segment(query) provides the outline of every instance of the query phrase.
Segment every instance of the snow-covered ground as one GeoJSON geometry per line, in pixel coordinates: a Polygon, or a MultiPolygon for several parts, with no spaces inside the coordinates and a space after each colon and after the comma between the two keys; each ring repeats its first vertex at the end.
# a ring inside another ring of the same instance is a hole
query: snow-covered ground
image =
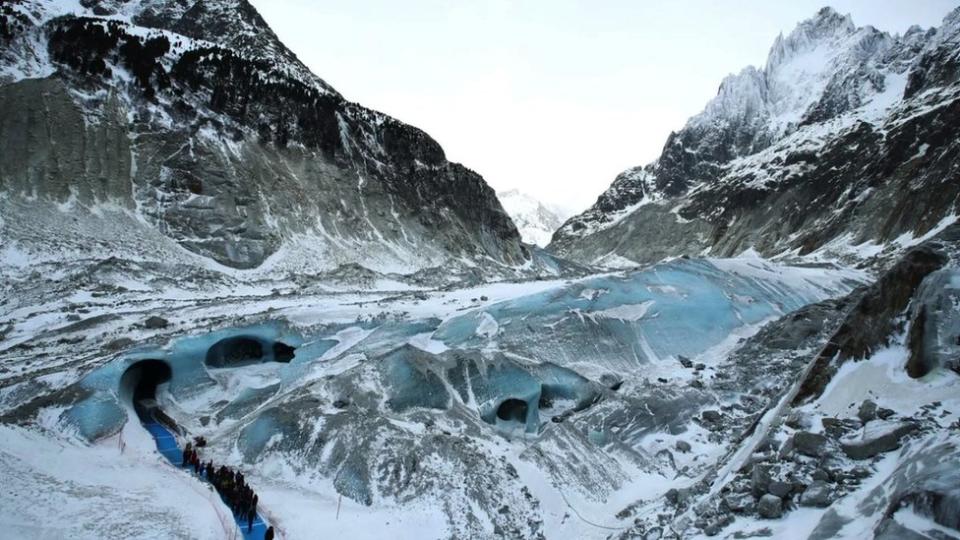
{"type": "Polygon", "coordinates": [[[158,453],[153,439],[133,417],[121,434],[88,446],[64,434],[33,428],[0,424],[0,467],[3,487],[0,491],[0,522],[4,537],[48,539],[69,538],[215,539],[232,538],[236,530],[228,509],[211,489],[184,472],[176,470],[158,453]]]}

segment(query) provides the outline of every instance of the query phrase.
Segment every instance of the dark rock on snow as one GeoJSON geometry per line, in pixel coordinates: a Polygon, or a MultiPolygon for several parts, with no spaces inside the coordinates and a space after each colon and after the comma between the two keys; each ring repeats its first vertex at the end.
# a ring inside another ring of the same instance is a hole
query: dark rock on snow
{"type": "Polygon", "coordinates": [[[761,497],[757,505],[757,511],[761,518],[773,519],[781,517],[783,510],[783,502],[781,498],[771,494],[766,494],[761,497]]]}
{"type": "Polygon", "coordinates": [[[801,454],[812,457],[821,457],[826,454],[827,442],[827,438],[822,435],[804,431],[795,434],[793,439],[796,450],[801,454]]]}

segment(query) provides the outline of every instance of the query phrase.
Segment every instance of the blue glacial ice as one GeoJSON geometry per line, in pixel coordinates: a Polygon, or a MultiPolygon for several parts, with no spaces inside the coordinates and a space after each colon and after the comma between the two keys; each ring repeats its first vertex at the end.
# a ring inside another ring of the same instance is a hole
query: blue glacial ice
{"type": "Polygon", "coordinates": [[[432,337],[451,348],[502,350],[538,362],[551,362],[576,369],[582,373],[596,373],[597,367],[616,372],[635,369],[650,361],[677,355],[692,357],[720,343],[738,328],[763,322],[813,302],[846,292],[857,283],[833,278],[819,285],[812,280],[818,275],[815,269],[793,276],[779,277],[773,271],[767,280],[762,272],[735,272],[722,270],[710,261],[681,259],[629,274],[602,276],[506,301],[444,321],[432,337]]]}
{"type": "MultiPolygon", "coordinates": [[[[160,361],[169,367],[170,376],[168,381],[164,381],[166,390],[177,400],[186,399],[215,384],[208,369],[232,364],[243,365],[252,362],[282,361],[290,362],[292,372],[296,369],[296,364],[290,356],[295,348],[303,343],[302,337],[279,323],[272,322],[249,327],[226,329],[198,336],[193,336],[174,341],[169,347],[145,347],[132,350],[119,358],[90,373],[78,383],[78,389],[84,397],[62,413],[61,420],[77,431],[80,436],[92,441],[117,433],[127,420],[127,405],[133,394],[133,386],[139,382],[129,375],[131,368],[147,360],[160,361]],[[253,358],[251,353],[257,350],[261,353],[259,358],[253,358]],[[240,351],[230,348],[240,343],[240,351]]],[[[335,342],[313,344],[313,351],[330,348],[335,342]]],[[[249,396],[241,395],[241,400],[250,400],[249,396]]]]}
{"type": "Polygon", "coordinates": [[[454,399],[461,405],[473,410],[486,423],[509,430],[520,429],[526,432],[536,432],[547,418],[540,415],[554,416],[585,407],[600,396],[600,386],[570,370],[550,363],[534,364],[515,361],[502,354],[450,351],[436,355],[405,345],[377,359],[387,397],[387,404],[395,413],[413,409],[445,410],[451,407],[454,399]]]}
{"type": "MultiPolygon", "coordinates": [[[[641,370],[647,363],[679,355],[693,357],[724,341],[737,329],[764,322],[816,301],[845,293],[858,283],[842,272],[819,269],[779,269],[761,261],[676,260],[636,272],[594,277],[508,300],[445,319],[375,320],[354,324],[327,326],[306,337],[278,321],[177,339],[168,346],[135,349],[88,375],[78,384],[83,398],[61,416],[85,438],[94,440],[118,431],[126,420],[121,379],[133,364],[148,359],[164,361],[172,374],[165,388],[177,401],[185,401],[216,384],[210,370],[240,367],[256,362],[281,362],[278,384],[239,393],[220,415],[240,417],[268,398],[296,386],[315,363],[354,353],[372,361],[381,377],[387,405],[395,414],[417,409],[441,411],[465,406],[490,425],[533,432],[549,420],[588,406],[601,394],[600,375],[641,370]],[[412,345],[425,336],[450,348],[442,354],[431,354],[412,345]],[[355,337],[346,339],[340,330],[355,337]]],[[[248,425],[243,436],[252,455],[258,454],[278,425],[266,418],[248,425]]]]}

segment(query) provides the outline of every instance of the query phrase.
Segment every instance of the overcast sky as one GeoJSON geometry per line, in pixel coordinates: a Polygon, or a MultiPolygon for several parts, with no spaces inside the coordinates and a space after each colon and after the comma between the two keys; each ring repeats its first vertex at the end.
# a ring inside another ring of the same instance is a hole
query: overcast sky
{"type": "MultiPolygon", "coordinates": [[[[443,145],[448,158],[480,172],[496,190],[517,188],[545,201],[580,211],[591,204],[621,170],[656,159],[669,132],[678,129],[715,94],[722,77],[751,64],[761,66],[775,37],[816,13],[825,0],[659,1],[492,0],[488,1],[421,0],[251,0],[279,36],[313,71],[348,98],[423,129],[443,145]]],[[[902,34],[910,25],[936,26],[960,0],[836,0],[829,4],[842,13],[851,13],[855,23],[902,34]]]]}

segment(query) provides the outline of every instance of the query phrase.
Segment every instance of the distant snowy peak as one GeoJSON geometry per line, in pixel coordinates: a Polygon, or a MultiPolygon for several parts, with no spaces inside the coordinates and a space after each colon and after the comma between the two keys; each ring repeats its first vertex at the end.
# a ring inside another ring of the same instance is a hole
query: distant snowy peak
{"type": "Polygon", "coordinates": [[[549,206],[526,194],[514,189],[507,191],[499,192],[497,195],[504,209],[513,220],[524,242],[544,247],[549,243],[554,231],[559,228],[565,219],[569,216],[569,212],[557,207],[549,206]]]}

